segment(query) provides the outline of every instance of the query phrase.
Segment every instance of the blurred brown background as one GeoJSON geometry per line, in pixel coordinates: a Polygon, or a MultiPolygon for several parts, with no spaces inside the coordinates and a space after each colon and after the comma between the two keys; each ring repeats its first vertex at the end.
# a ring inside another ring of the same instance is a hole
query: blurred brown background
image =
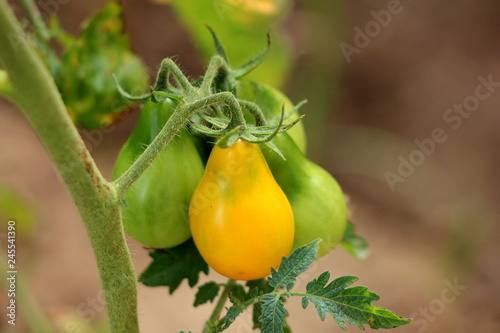
{"type": "MultiPolygon", "coordinates": [[[[309,156],[334,174],[350,198],[352,218],[371,246],[371,255],[363,263],[351,258],[340,248],[316,264],[298,286],[304,288],[306,280],[330,269],[333,276],[357,275],[360,283],[382,296],[376,305],[388,308],[405,317],[414,317],[414,323],[392,332],[500,332],[499,230],[500,170],[500,3],[486,0],[470,1],[303,1],[295,3],[286,24],[294,45],[295,64],[285,89],[295,103],[306,97],[310,101],[303,109],[309,137],[309,156]],[[427,156],[420,152],[415,140],[428,143],[436,129],[441,129],[441,140],[427,156]],[[402,160],[418,163],[390,187],[386,179],[387,171],[397,175],[402,160]],[[482,83],[480,77],[491,81],[488,97],[473,106],[476,90],[482,83]],[[459,119],[450,120],[453,106],[472,102],[459,119]],[[348,58],[344,56],[340,45],[358,47],[348,58]]],[[[24,276],[31,291],[48,314],[63,327],[70,321],[96,322],[105,315],[99,300],[99,282],[92,252],[79,216],[42,147],[21,114],[9,104],[0,101],[0,183],[20,193],[33,207],[40,220],[33,238],[19,243],[19,270],[24,276]]],[[[163,58],[175,56],[187,73],[193,76],[202,74],[204,66],[189,38],[168,7],[137,0],[124,1],[126,25],[136,51],[153,70],[163,58]]],[[[171,297],[165,288],[140,288],[140,317],[142,333],[188,331],[199,331],[212,308],[208,305],[193,309],[194,291],[185,284],[171,297]]],[[[109,176],[119,149],[133,128],[137,115],[136,111],[108,132],[81,132],[100,168],[109,176]]],[[[304,312],[297,300],[289,302],[290,322],[294,332],[341,332],[330,317],[321,323],[312,307],[304,312]]],[[[94,0],[60,3],[57,13],[66,29],[76,32],[80,23],[105,2],[94,0]]],[[[147,254],[137,243],[129,241],[137,271],[141,272],[149,262],[147,254]]],[[[251,332],[247,317],[237,321],[228,332],[251,332]]],[[[202,279],[222,279],[215,274],[202,279]]]]}

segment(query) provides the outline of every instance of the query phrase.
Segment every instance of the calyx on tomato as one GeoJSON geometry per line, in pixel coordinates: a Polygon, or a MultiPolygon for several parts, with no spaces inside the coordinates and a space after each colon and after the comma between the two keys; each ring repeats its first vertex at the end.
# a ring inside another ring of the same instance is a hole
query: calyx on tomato
{"type": "MultiPolygon", "coordinates": [[[[248,80],[243,78],[236,81],[236,91],[238,98],[255,103],[260,107],[269,124],[277,124],[280,118],[282,109],[284,107],[286,114],[294,109],[294,106],[288,97],[278,90],[268,85],[248,80]]],[[[299,122],[287,131],[302,152],[305,152],[306,148],[306,137],[304,128],[302,122],[299,122]]],[[[249,124],[255,124],[254,118],[247,112],[245,112],[245,118],[249,124]]],[[[300,118],[298,112],[294,112],[287,120],[292,121],[300,118]]]]}

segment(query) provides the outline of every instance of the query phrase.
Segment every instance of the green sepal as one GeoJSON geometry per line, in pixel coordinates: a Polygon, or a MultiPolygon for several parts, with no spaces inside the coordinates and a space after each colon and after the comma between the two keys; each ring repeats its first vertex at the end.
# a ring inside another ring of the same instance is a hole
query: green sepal
{"type": "Polygon", "coordinates": [[[217,130],[210,128],[204,125],[202,125],[198,123],[191,123],[189,126],[190,129],[199,134],[207,136],[212,137],[218,138],[224,135],[225,131],[225,129],[221,129],[217,130]]]}
{"type": "Polygon", "coordinates": [[[113,78],[118,91],[122,97],[126,98],[127,100],[134,101],[144,101],[149,100],[152,94],[153,93],[149,93],[142,95],[136,96],[132,95],[126,91],[125,90],[120,84],[115,74],[113,74],[113,78]]]}
{"type": "Polygon", "coordinates": [[[217,146],[224,149],[228,148],[235,144],[240,137],[242,137],[242,132],[241,134],[242,126],[240,125],[232,129],[226,134],[219,139],[216,143],[217,146]]]}
{"type": "Polygon", "coordinates": [[[227,54],[225,48],[215,32],[210,25],[206,24],[207,29],[209,30],[212,36],[214,44],[215,50],[215,54],[219,55],[221,57],[229,64],[228,57],[227,59],[227,54]]]}
{"type": "Polygon", "coordinates": [[[225,118],[216,117],[212,117],[205,114],[201,114],[200,117],[208,123],[220,129],[224,129],[228,126],[230,122],[229,119],[225,118]]]}
{"type": "Polygon", "coordinates": [[[264,61],[268,54],[270,50],[271,46],[271,41],[270,32],[268,32],[267,35],[267,45],[265,49],[259,54],[253,58],[248,61],[248,62],[233,70],[232,69],[231,75],[236,79],[240,78],[246,75],[252,71],[256,68],[264,61]]]}
{"type": "Polygon", "coordinates": [[[264,144],[268,147],[274,152],[281,158],[284,160],[286,160],[285,156],[283,154],[279,148],[272,142],[265,142],[264,144]]]}
{"type": "Polygon", "coordinates": [[[166,98],[168,98],[176,101],[180,103],[184,103],[184,100],[181,95],[177,93],[172,91],[153,91],[152,94],[152,101],[155,102],[160,102],[166,98]],[[161,100],[157,99],[156,96],[164,97],[161,100]]]}

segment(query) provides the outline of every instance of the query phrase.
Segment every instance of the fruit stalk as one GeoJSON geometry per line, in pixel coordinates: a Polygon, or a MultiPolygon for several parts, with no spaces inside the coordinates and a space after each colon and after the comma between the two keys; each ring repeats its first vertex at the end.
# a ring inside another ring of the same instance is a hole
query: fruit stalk
{"type": "Polygon", "coordinates": [[[236,285],[236,281],[232,279],[228,279],[228,282],[227,282],[211,315],[205,324],[205,326],[202,332],[203,333],[210,333],[211,331],[210,323],[214,323],[219,317],[229,296],[229,294],[236,285]]]}

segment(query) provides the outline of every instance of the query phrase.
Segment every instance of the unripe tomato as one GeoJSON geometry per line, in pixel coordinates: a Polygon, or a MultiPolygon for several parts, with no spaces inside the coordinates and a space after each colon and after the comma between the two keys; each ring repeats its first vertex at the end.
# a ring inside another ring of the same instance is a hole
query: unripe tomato
{"type": "MultiPolygon", "coordinates": [[[[132,238],[149,247],[156,248],[169,248],[182,243],[190,237],[188,214],[189,203],[195,189],[203,174],[203,163],[188,131],[184,129],[166,147],[133,185],[124,198],[127,207],[123,209],[123,221],[125,230],[132,238]]],[[[159,103],[146,102],[143,107],[137,124],[132,134],[122,149],[116,162],[113,175],[115,179],[125,172],[152,141],[169,118],[177,104],[169,99],[159,103]]]]}
{"type": "Polygon", "coordinates": [[[214,270],[227,277],[240,280],[253,280],[269,275],[271,267],[277,268],[282,258],[290,253],[294,236],[294,222],[292,210],[285,195],[274,179],[258,145],[239,140],[232,146],[225,149],[215,146],[210,155],[203,177],[196,190],[191,201],[189,214],[191,230],[195,244],[203,258],[214,270]]]}
{"type": "MultiPolygon", "coordinates": [[[[293,110],[294,106],[287,96],[282,93],[278,90],[268,85],[244,79],[237,80],[236,89],[238,98],[255,103],[260,107],[266,118],[271,124],[278,124],[281,115],[283,104],[284,102],[285,112],[289,112],[293,110]]],[[[286,132],[291,136],[302,152],[305,152],[306,148],[306,137],[304,128],[302,122],[300,122],[286,132]]],[[[256,124],[254,119],[245,109],[245,119],[252,124],[256,124]]],[[[296,111],[287,121],[295,120],[300,116],[296,111]]]]}
{"type": "Polygon", "coordinates": [[[280,133],[272,140],[282,152],[287,160],[283,159],[267,147],[263,147],[263,153],[276,180],[285,193],[292,207],[295,220],[295,238],[293,248],[304,245],[317,238],[321,238],[317,257],[323,256],[335,247],[341,240],[344,234],[347,222],[347,211],[346,204],[342,190],[336,181],[328,172],[305,157],[287,133],[280,133]]]}

